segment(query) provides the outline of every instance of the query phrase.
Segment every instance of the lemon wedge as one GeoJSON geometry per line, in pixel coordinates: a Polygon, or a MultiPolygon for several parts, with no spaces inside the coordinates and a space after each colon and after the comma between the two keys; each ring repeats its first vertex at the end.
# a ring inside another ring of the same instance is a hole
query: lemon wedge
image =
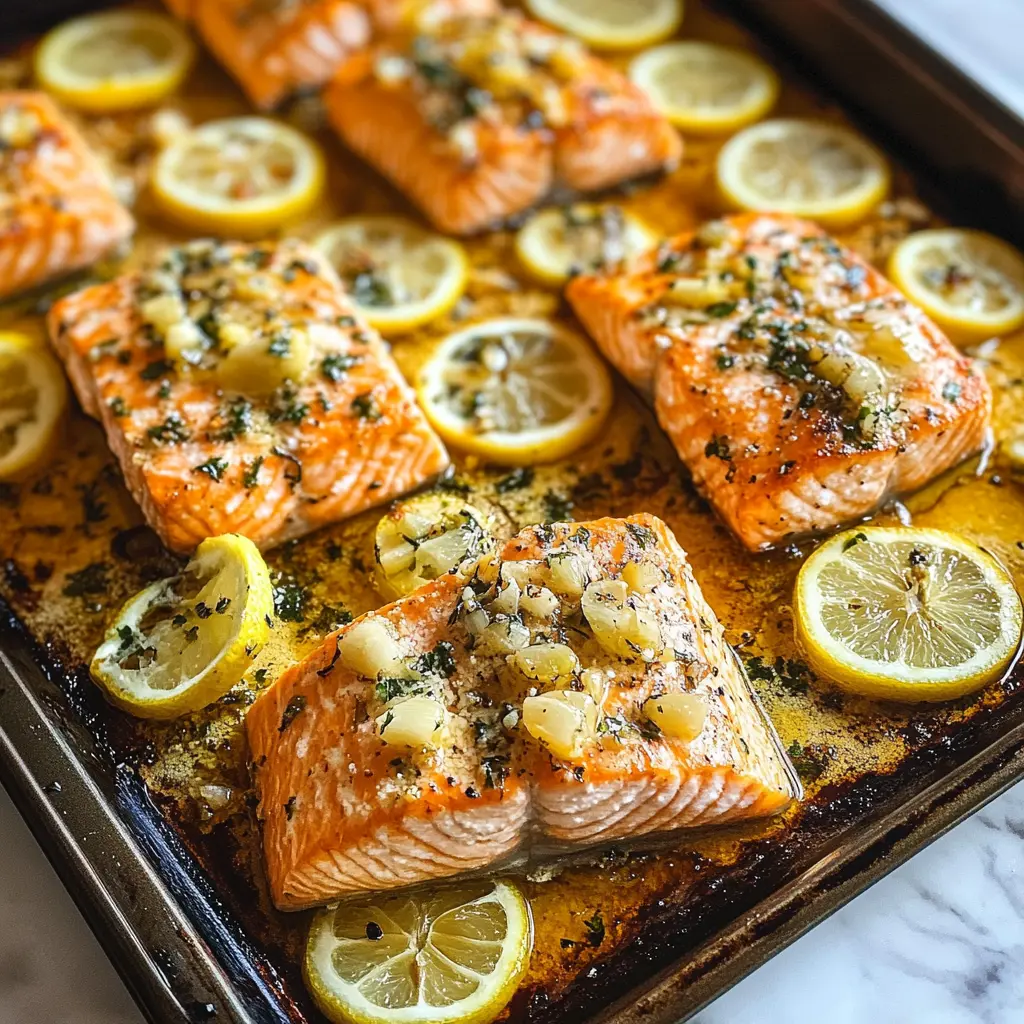
{"type": "Polygon", "coordinates": [[[23,334],[0,332],[0,481],[20,476],[40,463],[51,449],[67,404],[67,387],[60,365],[45,345],[23,334]]]}
{"type": "Polygon", "coordinates": [[[889,266],[890,277],[905,295],[927,313],[955,340],[968,343],[1010,333],[1024,324],[1024,256],[1004,241],[980,231],[948,228],[921,231],[911,234],[898,245],[891,255],[889,266]]]}
{"type": "Polygon", "coordinates": [[[42,87],[69,106],[92,113],[105,113],[155,105],[177,89],[190,69],[195,53],[194,45],[185,30],[169,17],[155,12],[131,9],[100,12],[72,19],[56,27],[43,38],[35,53],[35,75],[42,87]]]}
{"type": "Polygon", "coordinates": [[[631,80],[648,94],[654,104],[672,123],[689,132],[713,134],[733,132],[763,117],[776,102],[780,86],[778,76],[766,63],[753,55],[741,50],[709,43],[687,40],[654,47],[634,59],[629,69],[631,80]]]}
{"type": "Polygon", "coordinates": [[[961,536],[936,529],[864,527],[839,534],[822,544],[803,564],[796,583],[794,610],[797,637],[816,673],[848,690],[871,698],[913,702],[948,700],[974,691],[1007,672],[1019,648],[1022,628],[1022,603],[1008,574],[989,554],[961,536]]]}
{"type": "Polygon", "coordinates": [[[683,13],[683,0],[527,0],[527,8],[533,16],[580,39],[593,48],[605,50],[630,50],[653,44],[671,36],[681,24],[683,13]]]}
{"type": "Polygon", "coordinates": [[[576,204],[568,207],[546,209],[532,216],[517,233],[515,243],[517,257],[530,274],[543,283],[555,287],[563,285],[573,273],[609,267],[653,247],[658,241],[654,231],[634,216],[613,205],[576,204]]]}
{"type": "Polygon", "coordinates": [[[310,929],[304,964],[305,981],[320,1010],[335,1024],[486,1024],[497,1016],[515,992],[528,967],[532,946],[532,922],[528,902],[517,887],[502,881],[459,885],[406,895],[377,897],[318,912],[310,929]]]}
{"type": "Polygon", "coordinates": [[[349,218],[334,225],[318,236],[314,243],[330,260],[362,314],[376,328],[386,334],[405,333],[446,314],[464,293],[469,273],[469,260],[462,246],[400,217],[368,216],[349,218]]]}
{"type": "Polygon", "coordinates": [[[253,542],[239,535],[224,535],[204,540],[181,574],[150,585],[126,603],[96,652],[90,671],[111,702],[139,718],[166,719],[199,710],[223,696],[244,674],[268,638],[274,599],[267,566],[253,542]]]}
{"type": "Polygon", "coordinates": [[[549,320],[525,318],[501,318],[478,323],[444,338],[421,371],[418,386],[420,402],[436,430],[453,445],[499,464],[522,465],[556,460],[596,437],[612,404],[613,394],[609,372],[585,338],[549,320]]]}
{"type": "Polygon", "coordinates": [[[885,158],[864,139],[842,126],[809,119],[772,119],[750,126],[732,137],[720,150],[716,165],[717,185],[730,205],[746,210],[782,212],[813,219],[828,227],[839,228],[862,220],[885,196],[889,187],[889,170],[885,158]]]}
{"type": "Polygon", "coordinates": [[[303,134],[279,122],[254,116],[211,121],[176,137],[158,156],[152,169],[151,188],[158,207],[169,217],[206,235],[257,239],[278,229],[305,213],[318,199],[324,183],[324,160],[317,146],[303,134]]]}

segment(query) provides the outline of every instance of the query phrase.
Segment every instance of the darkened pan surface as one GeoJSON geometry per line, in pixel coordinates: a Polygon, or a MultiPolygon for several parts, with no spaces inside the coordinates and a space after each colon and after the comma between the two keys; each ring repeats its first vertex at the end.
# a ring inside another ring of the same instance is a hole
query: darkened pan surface
{"type": "MultiPolygon", "coordinates": [[[[777,822],[677,842],[656,854],[607,856],[600,864],[526,882],[538,922],[538,944],[530,974],[509,1010],[511,1020],[553,1024],[593,1018],[650,1024],[684,1019],[813,924],[1024,774],[1024,673],[1017,671],[973,702],[913,712],[850,701],[817,688],[794,659],[785,604],[800,552],[781,552],[752,563],[717,526],[632,398],[622,394],[608,449],[577,457],[578,467],[540,471],[525,488],[509,489],[503,472],[462,466],[456,482],[502,504],[512,521],[650,510],[666,517],[692,555],[699,579],[752,669],[755,684],[794,754],[810,795],[801,808],[777,822]],[[748,624],[749,607],[773,608],[771,617],[748,624]]],[[[151,1021],[297,1022],[318,1019],[303,991],[297,967],[307,918],[269,911],[258,877],[253,836],[244,811],[228,822],[198,820],[174,785],[174,767],[203,765],[202,748],[237,772],[245,752],[222,749],[235,738],[230,706],[218,721],[198,718],[176,732],[139,726],[107,706],[81,667],[82,643],[123,596],[175,564],[138,523],[95,429],[79,417],[51,493],[0,488],[0,747],[1,777],[151,1021]],[[82,508],[56,533],[44,513],[53,496],[82,508]],[[75,579],[81,615],[61,617],[60,596],[75,579]],[[80,575],[85,553],[107,566],[97,581],[80,575]]],[[[865,115],[878,140],[920,172],[927,197],[964,222],[981,222],[1020,240],[1024,221],[1024,127],[868,2],[735,0],[733,10],[791,41],[792,60],[822,86],[833,85],[865,115]]],[[[994,467],[978,477],[960,477],[919,498],[912,511],[929,525],[964,526],[989,543],[1021,579],[1024,572],[1024,496],[994,467]]],[[[361,568],[361,542],[372,516],[274,553],[269,560],[283,588],[316,574],[302,622],[287,626],[296,643],[310,645],[335,611],[325,597],[334,572],[346,578],[346,604],[355,613],[375,603],[361,568]]],[[[1024,339],[1019,338],[997,375],[997,419],[1007,416],[1024,371],[1024,339]]],[[[343,182],[374,209],[399,204],[363,170],[343,182]]],[[[474,256],[484,271],[508,265],[510,247],[501,239],[480,245],[474,256]]],[[[898,214],[859,241],[870,246],[906,229],[898,214]]],[[[503,300],[480,289],[480,307],[504,313],[503,300]]],[[[696,144],[689,173],[699,176],[708,154],[696,144]]],[[[699,14],[686,27],[697,35],[712,21],[699,14]]],[[[422,354],[411,344],[402,368],[412,369],[422,354]]],[[[650,218],[670,215],[640,194],[650,218]]]]}

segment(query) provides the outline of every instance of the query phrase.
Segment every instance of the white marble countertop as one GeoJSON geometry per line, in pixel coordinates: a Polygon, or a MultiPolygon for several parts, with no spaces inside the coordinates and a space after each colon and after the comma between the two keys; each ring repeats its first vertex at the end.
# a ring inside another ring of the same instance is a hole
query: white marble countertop
{"type": "MultiPolygon", "coordinates": [[[[1024,1018],[1024,782],[963,823],[824,922],[703,1011],[695,1024],[785,1024],[826,1019],[832,1024],[1015,1024],[1024,1018]]],[[[0,863],[0,1024],[142,1024],[140,1014],[7,797],[0,788],[0,834],[4,847],[0,863]]],[[[926,38],[965,65],[1007,104],[1024,112],[1024,75],[1018,50],[1024,37],[1024,3],[1017,0],[877,0],[905,18],[926,38]]]]}

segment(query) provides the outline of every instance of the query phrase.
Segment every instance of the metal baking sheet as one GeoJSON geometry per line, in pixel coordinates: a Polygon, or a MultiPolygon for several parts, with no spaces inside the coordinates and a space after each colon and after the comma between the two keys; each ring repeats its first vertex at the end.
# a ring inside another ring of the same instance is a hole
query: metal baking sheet
{"type": "MultiPolygon", "coordinates": [[[[0,776],[150,1021],[316,1022],[298,977],[295,921],[262,916],[249,881],[235,870],[238,852],[225,834],[201,835],[151,798],[138,772],[148,756],[145,735],[106,705],[81,668],[70,665],[58,637],[40,646],[19,623],[14,599],[0,620],[0,776]]],[[[588,1020],[657,1024],[684,1019],[832,911],[1024,774],[1024,674],[1019,668],[994,699],[965,720],[915,721],[906,726],[909,753],[895,770],[866,771],[815,791],[784,838],[736,832],[737,855],[727,867],[682,844],[671,856],[610,859],[605,870],[625,886],[643,883],[645,897],[629,914],[607,922],[610,945],[549,966],[542,951],[534,979],[512,1001],[511,1020],[547,1024],[588,1020]]],[[[918,173],[930,202],[957,213],[957,221],[989,225],[1019,241],[1024,223],[1024,125],[868,0],[734,0],[728,9],[773,42],[780,58],[819,89],[834,89],[880,143],[918,173]]],[[[660,486],[654,475],[634,486],[640,498],[660,486]]]]}

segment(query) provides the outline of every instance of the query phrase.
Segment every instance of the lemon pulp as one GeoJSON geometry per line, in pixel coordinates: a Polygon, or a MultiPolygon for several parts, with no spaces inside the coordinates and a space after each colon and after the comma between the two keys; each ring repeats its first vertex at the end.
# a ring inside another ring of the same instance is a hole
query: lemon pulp
{"type": "Polygon", "coordinates": [[[321,1010],[333,1021],[355,1024],[485,1024],[497,1015],[515,991],[528,966],[532,943],[532,922],[527,901],[517,887],[505,882],[455,885],[410,895],[381,896],[319,912],[311,926],[304,967],[307,984],[321,1010]]]}
{"type": "Polygon", "coordinates": [[[817,673],[850,690],[871,697],[918,701],[942,700],[970,693],[1006,672],[1020,643],[1022,618],[1021,601],[1006,571],[982,549],[955,534],[933,529],[865,526],[833,537],[814,552],[801,569],[796,585],[795,616],[797,635],[817,673]]]}
{"type": "Polygon", "coordinates": [[[896,285],[956,340],[975,341],[1012,332],[1024,322],[1024,256],[1004,241],[980,231],[949,228],[916,232],[899,244],[890,258],[889,273],[896,285]]]}
{"type": "Polygon", "coordinates": [[[50,448],[67,403],[67,389],[61,368],[43,343],[21,334],[2,332],[0,336],[0,479],[14,478],[31,469],[43,459],[50,448]]]}
{"type": "Polygon", "coordinates": [[[464,293],[470,264],[464,249],[457,242],[425,230],[402,217],[349,217],[318,235],[315,244],[332,263],[360,311],[373,326],[386,333],[404,333],[446,314],[464,293]]]}
{"type": "Polygon", "coordinates": [[[520,465],[557,459],[594,438],[612,405],[612,384],[606,367],[583,337],[549,320],[529,318],[499,318],[474,325],[445,338],[421,370],[418,388],[419,399],[429,419],[444,439],[457,446],[501,464],[520,465]]]}

